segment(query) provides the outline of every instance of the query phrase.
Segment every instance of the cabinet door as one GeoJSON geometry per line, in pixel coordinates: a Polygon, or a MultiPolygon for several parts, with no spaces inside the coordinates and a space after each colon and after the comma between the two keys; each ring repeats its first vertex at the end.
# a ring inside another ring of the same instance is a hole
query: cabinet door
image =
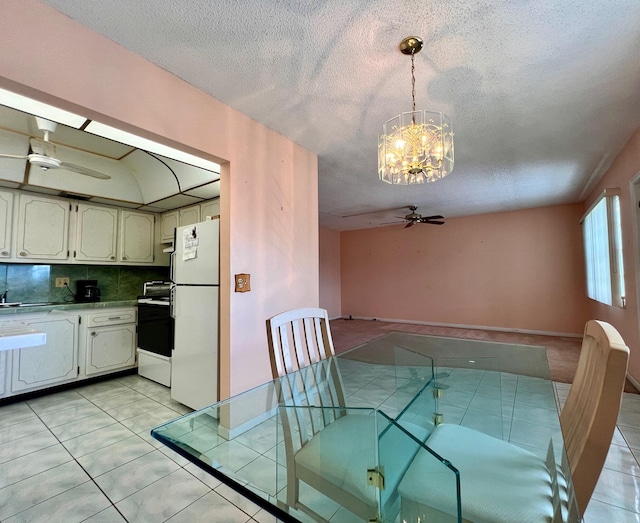
{"type": "Polygon", "coordinates": [[[12,213],[13,209],[13,202],[14,194],[6,191],[0,191],[0,258],[7,258],[11,256],[11,249],[10,247],[11,241],[12,213]]]}
{"type": "Polygon", "coordinates": [[[210,200],[200,204],[200,215],[203,222],[207,216],[220,216],[220,204],[219,199],[213,199],[215,200],[210,200]]]}
{"type": "Polygon", "coordinates": [[[178,211],[171,211],[162,214],[161,223],[161,243],[171,243],[174,239],[174,233],[175,229],[178,225],[178,211]]]}
{"type": "Polygon", "coordinates": [[[4,395],[7,391],[6,384],[6,363],[7,359],[6,355],[8,351],[0,351],[0,397],[4,395]]]}
{"type": "Polygon", "coordinates": [[[20,318],[20,320],[47,335],[46,345],[21,349],[12,351],[12,369],[11,388],[12,392],[41,388],[45,386],[60,383],[78,377],[78,341],[77,336],[78,316],[69,316],[53,318],[43,316],[34,319],[20,318]]]}
{"type": "Polygon", "coordinates": [[[125,210],[120,211],[120,245],[119,260],[128,263],[152,263],[154,260],[154,215],[150,214],[125,210]]]}
{"type": "Polygon", "coordinates": [[[106,327],[90,328],[87,331],[86,348],[87,346],[85,373],[89,375],[131,366],[135,364],[136,332],[135,324],[125,324],[106,327]]]}
{"type": "Polygon", "coordinates": [[[66,260],[68,256],[68,236],[70,205],[67,201],[41,197],[24,194],[19,194],[16,252],[16,256],[20,259],[33,259],[66,260]]]}
{"type": "Polygon", "coordinates": [[[74,259],[81,261],[92,261],[115,262],[116,258],[116,249],[117,221],[118,213],[117,209],[83,204],[77,204],[76,209],[77,214],[76,235],[76,247],[74,251],[74,259]]]}
{"type": "Polygon", "coordinates": [[[195,206],[186,207],[178,210],[179,216],[178,222],[180,226],[191,225],[200,222],[200,209],[199,205],[193,205],[195,206]]]}

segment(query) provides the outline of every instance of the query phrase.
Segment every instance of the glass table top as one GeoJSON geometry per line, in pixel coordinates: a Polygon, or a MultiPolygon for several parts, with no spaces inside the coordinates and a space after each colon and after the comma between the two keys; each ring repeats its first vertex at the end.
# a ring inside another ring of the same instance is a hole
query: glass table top
{"type": "MultiPolygon", "coordinates": [[[[521,358],[546,359],[544,348],[494,344],[485,347],[444,338],[393,334],[366,344],[167,423],[152,430],[152,436],[284,521],[424,521],[424,504],[414,504],[408,479],[420,463],[420,478],[428,477],[442,521],[462,521],[460,475],[457,464],[430,447],[430,441],[436,441],[434,434],[449,426],[464,427],[513,444],[553,468],[562,461],[563,447],[555,395],[544,363],[530,361],[527,369],[536,369],[534,376],[521,374],[521,358]]],[[[571,521],[568,515],[558,521],[571,521]]]]}

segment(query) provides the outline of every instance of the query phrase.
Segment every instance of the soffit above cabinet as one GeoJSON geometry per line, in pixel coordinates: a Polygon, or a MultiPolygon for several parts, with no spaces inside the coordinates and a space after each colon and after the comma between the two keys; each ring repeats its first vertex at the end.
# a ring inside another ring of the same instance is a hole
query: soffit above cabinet
{"type": "MultiPolygon", "coordinates": [[[[55,158],[63,163],[72,164],[107,175],[110,179],[99,179],[61,168],[44,170],[25,159],[0,158],[0,187],[14,188],[102,203],[122,205],[128,207],[161,212],[196,203],[220,196],[219,173],[184,163],[158,154],[145,151],[77,129],[58,124],[48,139],[55,147],[55,158]]],[[[26,156],[34,152],[32,138],[43,139],[43,134],[32,115],[0,105],[0,155],[26,156]]]]}

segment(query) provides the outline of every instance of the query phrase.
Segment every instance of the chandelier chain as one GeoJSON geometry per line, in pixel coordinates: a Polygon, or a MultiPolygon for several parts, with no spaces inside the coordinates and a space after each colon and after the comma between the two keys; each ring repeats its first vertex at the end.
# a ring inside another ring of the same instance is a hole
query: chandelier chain
{"type": "MultiPolygon", "coordinates": [[[[416,109],[415,98],[415,49],[412,49],[411,56],[411,68],[412,90],[412,112],[415,114],[416,109]]],[[[413,116],[412,119],[415,125],[415,116],[413,116]]]]}

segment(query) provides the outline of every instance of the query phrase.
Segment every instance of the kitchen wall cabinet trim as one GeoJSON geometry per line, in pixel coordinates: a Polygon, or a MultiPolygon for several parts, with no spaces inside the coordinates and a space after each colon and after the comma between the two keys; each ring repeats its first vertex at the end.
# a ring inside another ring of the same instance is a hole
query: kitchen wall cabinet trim
{"type": "Polygon", "coordinates": [[[11,255],[11,236],[13,219],[13,208],[14,194],[7,191],[0,191],[0,259],[5,258],[9,258],[11,255]]]}
{"type": "Polygon", "coordinates": [[[76,242],[74,250],[74,260],[79,261],[101,261],[107,263],[115,263],[116,255],[118,224],[118,210],[115,208],[91,205],[81,203],[76,205],[77,220],[76,225],[76,242]]]}
{"type": "Polygon", "coordinates": [[[201,221],[205,220],[207,216],[220,216],[220,203],[219,198],[215,199],[206,201],[200,204],[200,213],[201,221]]]}
{"type": "Polygon", "coordinates": [[[48,198],[21,193],[18,198],[18,216],[16,246],[16,257],[22,259],[68,260],[68,244],[70,203],[66,200],[48,198]]]}
{"type": "Polygon", "coordinates": [[[194,224],[205,220],[207,216],[220,216],[220,205],[219,198],[214,199],[205,201],[202,203],[163,213],[161,216],[161,243],[172,243],[174,240],[174,232],[176,227],[194,224]]]}
{"type": "Polygon", "coordinates": [[[193,205],[179,209],[178,210],[179,218],[178,220],[179,226],[183,226],[190,225],[200,222],[200,208],[199,204],[197,205],[193,205]]]}
{"type": "Polygon", "coordinates": [[[119,261],[126,263],[140,263],[149,264],[154,262],[154,234],[155,218],[153,214],[144,213],[126,210],[120,210],[120,244],[119,261]]]}
{"type": "Polygon", "coordinates": [[[168,243],[173,242],[175,229],[178,225],[178,211],[170,211],[162,214],[161,219],[161,243],[168,243]]]}

